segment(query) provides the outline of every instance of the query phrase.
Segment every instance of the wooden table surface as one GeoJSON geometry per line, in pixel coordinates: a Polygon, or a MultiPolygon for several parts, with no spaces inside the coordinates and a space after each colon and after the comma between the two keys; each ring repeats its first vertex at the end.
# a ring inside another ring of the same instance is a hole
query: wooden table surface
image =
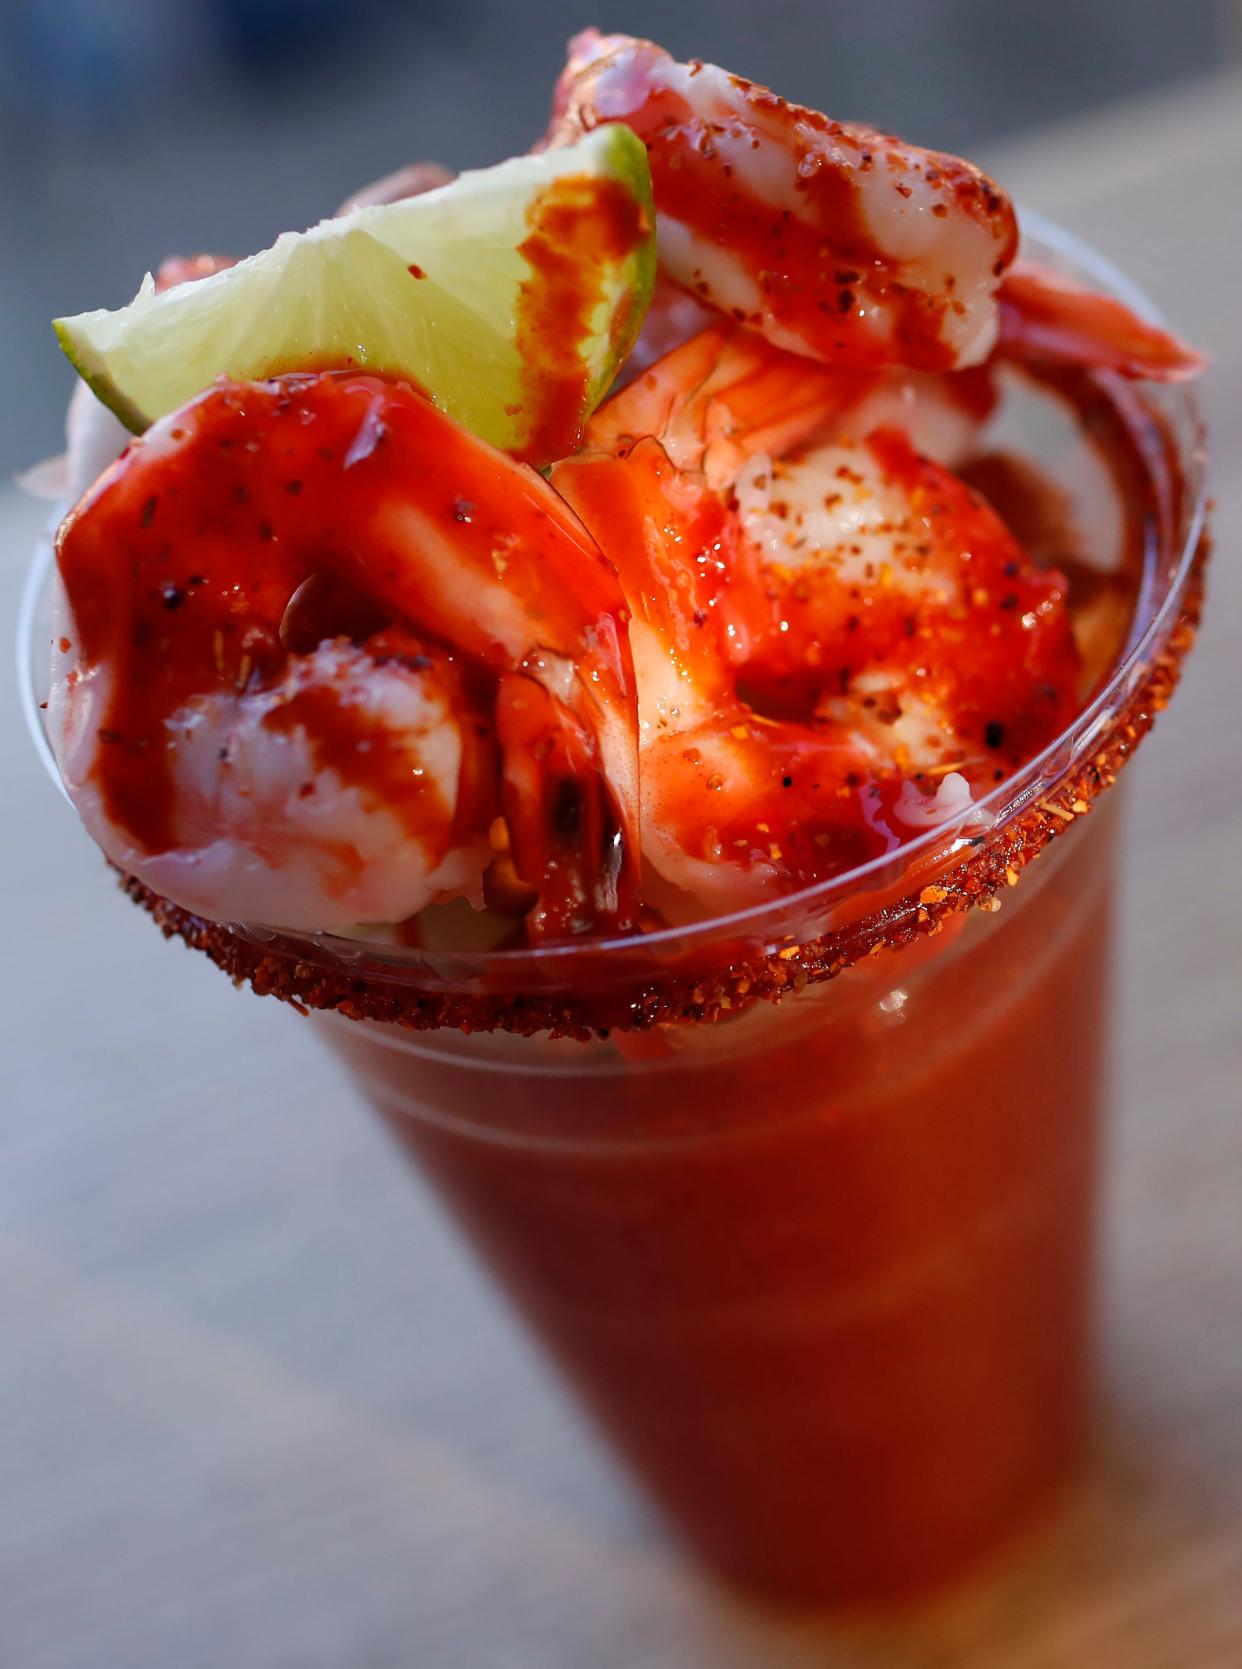
{"type": "MultiPolygon", "coordinates": [[[[1136,276],[1216,361],[1206,392],[1214,427],[1219,544],[1207,627],[1180,695],[1132,772],[1119,1097],[1109,1198],[1103,1429],[1094,1466],[1057,1525],[985,1583],[898,1626],[842,1628],[747,1608],[688,1571],[597,1449],[437,1214],[291,1012],[234,991],[209,965],[166,943],[109,884],[91,847],[40,772],[7,697],[0,705],[4,911],[0,1148],[0,1664],[6,1669],[736,1669],[1236,1669],[1242,1658],[1242,977],[1238,897],[1242,578],[1242,83],[1226,80],[1109,113],[988,158],[1021,199],[1088,236],[1136,276]]],[[[0,498],[4,638],[39,507],[0,498]]]]}

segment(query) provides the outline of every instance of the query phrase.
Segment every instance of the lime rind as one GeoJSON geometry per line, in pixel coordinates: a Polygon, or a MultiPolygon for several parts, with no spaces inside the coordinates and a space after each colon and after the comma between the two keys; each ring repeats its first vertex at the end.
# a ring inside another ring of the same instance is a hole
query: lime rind
{"type": "Polygon", "coordinates": [[[588,415],[603,399],[633,347],[647,313],[654,290],[657,267],[657,253],[654,232],[656,217],[646,146],[631,129],[621,124],[611,124],[594,131],[606,137],[613,177],[641,204],[650,236],[637,244],[616,275],[612,291],[601,300],[594,321],[597,341],[608,344],[606,352],[602,347],[593,362],[593,376],[588,388],[588,415]]]}
{"type": "Polygon", "coordinates": [[[565,148],[470,173],[419,198],[363,208],[300,233],[284,233],[269,249],[210,276],[159,293],[148,274],[132,303],[118,311],[98,310],[54,321],[60,346],[92,391],[135,432],[200,392],[219,374],[256,379],[291,370],[349,367],[401,376],[421,386],[450,416],[481,437],[522,456],[539,417],[531,408],[531,381],[516,344],[521,293],[533,274],[522,252],[543,192],[568,179],[619,183],[641,206],[637,243],[601,271],[601,295],[578,351],[585,373],[583,421],[610,386],[642,323],[655,279],[655,220],[645,148],[629,129],[612,123],[565,148]]]}
{"type": "Polygon", "coordinates": [[[77,326],[87,326],[95,320],[105,321],[109,316],[105,309],[52,322],[59,345],[75,371],[102,403],[133,433],[139,433],[146,428],[151,420],[136,408],[107,375],[104,362],[92,346],[88,330],[73,328],[77,326]]]}

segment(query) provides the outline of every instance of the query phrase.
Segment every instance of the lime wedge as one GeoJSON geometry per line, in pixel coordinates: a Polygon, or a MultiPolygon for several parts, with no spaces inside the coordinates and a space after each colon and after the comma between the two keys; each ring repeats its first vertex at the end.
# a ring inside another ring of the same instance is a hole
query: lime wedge
{"type": "Polygon", "coordinates": [[[393,374],[419,385],[450,417],[499,447],[541,465],[576,448],[585,419],[607,390],[637,333],[650,298],[655,268],[655,222],[645,147],[627,127],[609,124],[571,146],[462,175],[450,184],[414,199],[362,208],[301,233],[284,233],[271,248],[214,275],[157,294],[150,274],[127,308],[89,312],[54,321],[60,344],[80,375],[129,428],[138,431],[200,392],[219,374],[254,380],[293,370],[341,367],[393,374]]]}

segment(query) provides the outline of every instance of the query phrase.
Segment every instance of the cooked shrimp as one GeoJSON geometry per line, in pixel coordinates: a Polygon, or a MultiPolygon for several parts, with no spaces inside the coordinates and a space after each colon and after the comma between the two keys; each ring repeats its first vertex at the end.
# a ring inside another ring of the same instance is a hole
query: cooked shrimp
{"type": "Polygon", "coordinates": [[[64,779],[90,830],[115,864],[203,916],[319,928],[404,919],[431,900],[479,895],[493,819],[506,818],[518,873],[538,894],[529,929],[542,938],[632,922],[637,825],[633,684],[620,588],[595,546],[539,476],[466,434],[413,390],[368,376],[321,373],[252,384],[221,382],[138,440],[62,524],[57,556],[70,616],[52,706],[64,779]]]}
{"type": "Polygon", "coordinates": [[[923,453],[951,466],[969,451],[998,398],[990,367],[939,376],[902,370],[862,371],[832,368],[774,348],[754,331],[718,321],[675,348],[611,397],[592,417],[586,434],[589,447],[612,449],[645,435],[657,436],[671,460],[681,468],[702,472],[709,486],[722,487],[734,479],[741,463],[759,451],[778,455],[811,433],[828,427],[861,435],[876,427],[900,427],[923,453]]]}
{"type": "Polygon", "coordinates": [[[710,487],[722,487],[733,478],[741,461],[758,450],[781,451],[872,392],[880,382],[876,372],[841,371],[775,350],[757,333],[722,322],[702,331],[600,406],[587,426],[587,447],[617,450],[637,438],[654,435],[677,468],[702,474],[710,487]]]}
{"type": "Polygon", "coordinates": [[[155,744],[174,756],[165,762],[171,805],[157,809],[139,773],[123,788],[96,768],[99,746],[126,746],[111,727],[97,723],[115,703],[112,680],[82,676],[68,684],[61,762],[66,781],[87,827],[119,868],[197,913],[295,926],[334,927],[406,916],[434,898],[479,894],[481,874],[491,855],[477,821],[493,807],[486,800],[474,814],[460,787],[487,715],[461,706],[450,667],[413,643],[392,657],[340,638],[288,659],[268,683],[241,696],[232,686],[190,694],[164,722],[155,744]]]}
{"type": "Polygon", "coordinates": [[[1023,258],[1007,274],[1001,293],[1000,350],[1015,357],[1067,361],[1110,369],[1130,378],[1172,382],[1186,380],[1200,374],[1207,366],[1206,358],[1171,333],[1139,316],[1117,299],[1088,290],[1048,268],[1023,258]]]}
{"type": "Polygon", "coordinates": [[[643,138],[650,157],[662,269],[688,291],[777,344],[833,365],[868,367],[890,363],[932,372],[980,364],[999,340],[1006,352],[1105,366],[1132,377],[1174,381],[1195,375],[1206,363],[1192,348],[1111,298],[1093,294],[1026,260],[1011,268],[1019,243],[1012,204],[994,183],[970,163],[787,102],[761,86],[697,60],[683,65],[651,42],[588,30],[574,38],[555,96],[549,143],[560,143],[605,121],[623,121],[643,138]]]}
{"type": "Polygon", "coordinates": [[[955,475],[919,455],[899,430],[877,429],[861,440],[821,444],[777,460],[755,459],[733,488],[746,538],[759,543],[777,623],[743,672],[746,688],[767,711],[826,715],[865,739],[900,772],[931,770],[957,758],[967,774],[982,782],[1030,757],[1070,717],[1078,684],[1064,580],[1053,570],[1035,571],[997,516],[955,475]]]}
{"type": "Polygon", "coordinates": [[[744,330],[716,327],[678,350],[600,408],[589,426],[587,451],[556,466],[552,479],[616,565],[629,602],[639,699],[643,859],[664,890],[647,889],[669,914],[747,904],[823,877],[898,844],[912,826],[970,812],[970,783],[983,790],[1050,739],[1073,711],[1078,669],[1060,575],[1035,571],[997,517],[955,475],[924,457],[895,428],[857,428],[884,383],[807,364],[744,330]],[[950,776],[953,794],[932,798],[950,776]]]}
{"type": "Polygon", "coordinates": [[[604,122],[623,121],[646,142],[650,159],[662,266],[681,285],[782,346],[833,364],[867,367],[896,363],[930,371],[975,364],[985,359],[997,336],[997,286],[1017,247],[1016,223],[1009,201],[983,173],[966,162],[789,103],[762,87],[701,61],[681,64],[651,42],[587,31],[575,38],[557,92],[550,141],[557,144],[604,122]]]}

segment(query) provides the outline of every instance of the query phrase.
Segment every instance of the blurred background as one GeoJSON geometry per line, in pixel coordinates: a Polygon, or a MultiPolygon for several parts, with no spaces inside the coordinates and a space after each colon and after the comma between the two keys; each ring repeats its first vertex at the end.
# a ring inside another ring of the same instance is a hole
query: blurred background
{"type": "Polygon", "coordinates": [[[474,167],[524,149],[543,127],[566,36],[589,22],[652,35],[680,55],[704,54],[806,102],[976,156],[1023,202],[1089,238],[1130,273],[1213,362],[1202,392],[1212,437],[1217,545],[1206,622],[1181,690],[1128,777],[1127,876],[1120,910],[1116,1106],[1104,1239],[1102,1380],[1106,1413],[1088,1473],[1059,1519],[1020,1555],[946,1604],[890,1627],[838,1628],[755,1610],[709,1587],[684,1565],[595,1444],[498,1299],[292,1011],[235,990],[202,958],[165,943],[109,882],[96,851],[43,773],[10,694],[0,692],[0,1319],[0,1669],[893,1669],[1236,1669],[1242,1662],[1242,1117],[1242,951],[1236,901],[1242,590],[1242,0],[714,0],[632,0],[601,15],[575,0],[0,0],[0,642],[7,660],[23,572],[48,509],[9,486],[11,473],[58,449],[70,377],[47,323],[56,314],[126,302],[146,270],[171,252],[250,252],[329,213],[357,186],[417,157],[474,167]]]}
{"type": "Polygon", "coordinates": [[[913,140],[947,149],[978,149],[1032,126],[1200,74],[1223,62],[1239,39],[1237,0],[1041,0],[1040,4],[985,4],[978,0],[886,0],[880,5],[813,5],[797,0],[695,0],[675,6],[638,0],[599,16],[572,0],[175,0],[0,0],[0,332],[9,384],[23,393],[0,408],[0,466],[6,473],[56,449],[69,378],[47,326],[52,316],[128,301],[144,271],[172,252],[251,252],[329,213],[357,186],[417,157],[468,168],[524,150],[542,129],[567,36],[588,21],[654,37],[679,56],[706,55],[820,109],[893,127],[913,140]]]}

